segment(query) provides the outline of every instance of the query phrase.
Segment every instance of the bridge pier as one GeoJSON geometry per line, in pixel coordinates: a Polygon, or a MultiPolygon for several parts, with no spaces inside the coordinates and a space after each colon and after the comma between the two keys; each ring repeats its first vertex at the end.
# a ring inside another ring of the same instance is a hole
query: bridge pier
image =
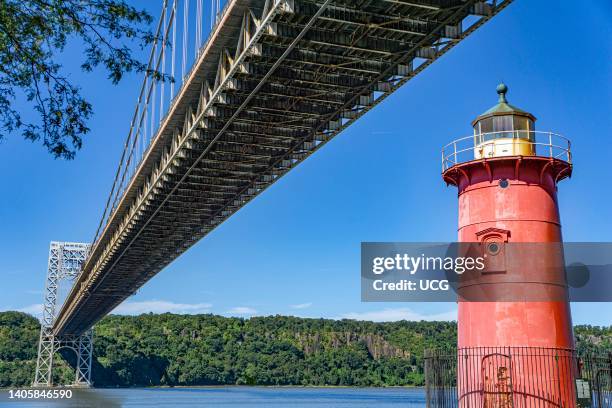
{"type": "Polygon", "coordinates": [[[35,377],[32,386],[37,387],[53,387],[53,380],[54,354],[64,348],[72,350],[76,355],[75,379],[72,386],[87,387],[91,386],[91,370],[93,350],[93,328],[80,335],[55,335],[53,331],[53,324],[57,315],[58,292],[61,281],[73,281],[80,271],[82,264],[86,258],[91,244],[79,243],[51,242],[50,246],[47,276],[44,295],[44,300],[35,377]]]}

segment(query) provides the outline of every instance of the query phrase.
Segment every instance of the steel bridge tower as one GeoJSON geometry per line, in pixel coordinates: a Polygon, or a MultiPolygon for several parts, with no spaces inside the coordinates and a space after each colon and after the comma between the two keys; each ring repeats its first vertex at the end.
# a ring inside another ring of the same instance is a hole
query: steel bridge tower
{"type": "Polygon", "coordinates": [[[78,336],[70,335],[55,336],[52,327],[57,314],[58,291],[61,281],[73,281],[80,272],[82,264],[85,260],[89,252],[90,244],[85,243],[51,242],[49,251],[48,268],[44,296],[44,301],[35,378],[33,383],[33,387],[52,387],[53,358],[56,352],[63,348],[72,349],[76,355],[76,365],[74,386],[91,387],[91,368],[93,349],[93,328],[78,336]]]}

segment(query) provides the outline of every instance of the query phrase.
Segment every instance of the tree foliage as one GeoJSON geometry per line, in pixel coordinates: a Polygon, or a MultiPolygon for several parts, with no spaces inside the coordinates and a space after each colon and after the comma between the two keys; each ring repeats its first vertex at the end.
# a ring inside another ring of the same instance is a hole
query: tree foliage
{"type": "MultiPolygon", "coordinates": [[[[24,313],[16,312],[0,312],[0,387],[26,386],[31,384],[34,377],[36,362],[39,333],[40,329],[39,322],[33,317],[24,313]]],[[[56,369],[54,373],[54,382],[66,384],[74,380],[74,370],[62,359],[56,359],[56,369]]]]}
{"type": "Polygon", "coordinates": [[[92,115],[92,105],[82,96],[80,87],[71,82],[60,62],[63,52],[72,40],[82,43],[84,52],[81,67],[84,71],[90,71],[99,66],[105,68],[112,83],[117,84],[126,72],[141,72],[146,70],[146,65],[133,57],[131,47],[135,44],[143,47],[153,41],[153,36],[147,27],[153,18],[145,11],[137,9],[120,0],[0,0],[0,140],[10,134],[19,131],[27,140],[40,141],[55,158],[72,159],[82,145],[82,138],[89,130],[87,123],[92,115]],[[29,120],[18,107],[20,98],[25,98],[27,108],[32,107],[37,114],[37,119],[29,120]]]}
{"type": "Polygon", "coordinates": [[[95,352],[98,366],[94,368],[94,380],[97,385],[143,386],[154,385],[217,385],[226,384],[249,385],[328,385],[361,386],[423,385],[422,348],[430,346],[439,346],[454,342],[456,330],[454,323],[438,322],[407,322],[385,323],[360,322],[348,320],[339,321],[278,316],[244,319],[205,315],[163,315],[109,316],[96,325],[95,352]],[[400,337],[403,332],[412,332],[411,341],[406,342],[400,337]]]}
{"type": "MultiPolygon", "coordinates": [[[[108,316],[98,323],[95,328],[93,373],[95,386],[216,385],[235,384],[244,385],[384,386],[424,385],[423,349],[428,348],[452,348],[456,342],[456,324],[449,322],[412,322],[408,321],[377,323],[364,321],[313,319],[279,316],[244,319],[207,315],[148,314],[139,316],[108,316]]],[[[39,326],[33,317],[17,312],[0,312],[0,387],[28,385],[33,379],[39,326]]],[[[610,349],[612,342],[612,328],[577,326],[575,330],[578,350],[600,353],[610,349]]],[[[68,363],[73,363],[74,356],[66,353],[55,360],[59,365],[54,381],[68,383],[73,375],[68,363]]]]}

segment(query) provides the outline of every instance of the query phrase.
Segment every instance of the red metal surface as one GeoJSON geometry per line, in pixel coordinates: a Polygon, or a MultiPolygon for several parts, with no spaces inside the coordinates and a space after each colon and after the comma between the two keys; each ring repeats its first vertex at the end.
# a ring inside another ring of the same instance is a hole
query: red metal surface
{"type": "MultiPolygon", "coordinates": [[[[489,240],[513,243],[518,242],[562,242],[562,237],[557,198],[557,180],[571,174],[571,166],[566,162],[535,156],[523,157],[519,156],[477,160],[456,166],[444,172],[444,178],[448,183],[456,185],[459,191],[458,241],[463,242],[485,242],[489,240]],[[505,189],[499,185],[503,178],[509,183],[505,189]]],[[[568,301],[560,301],[557,292],[548,300],[533,302],[471,302],[458,300],[458,348],[489,347],[541,347],[564,350],[574,349],[571,315],[568,301]]],[[[555,384],[550,384],[551,374],[542,371],[541,383],[546,385],[546,392],[551,400],[558,403],[549,406],[574,406],[574,402],[562,397],[568,393],[562,391],[573,386],[573,373],[555,374],[555,384]]],[[[565,277],[545,275],[544,268],[537,267],[527,270],[509,270],[508,273],[519,274],[525,283],[521,285],[522,290],[529,291],[530,280],[543,280],[552,287],[565,277]]],[[[505,381],[520,384],[523,379],[520,371],[521,361],[513,361],[513,367],[509,364],[488,370],[499,370],[500,377],[511,376],[505,381]]],[[[522,398],[514,400],[514,406],[541,406],[542,401],[530,400],[522,398]]],[[[480,377],[478,387],[492,387],[483,383],[492,380],[492,375],[487,375],[487,379],[480,377]]],[[[536,265],[545,266],[547,261],[544,257],[536,265]]],[[[482,406],[468,403],[463,406],[482,406]]],[[[466,387],[473,390],[474,383],[466,387]]]]}

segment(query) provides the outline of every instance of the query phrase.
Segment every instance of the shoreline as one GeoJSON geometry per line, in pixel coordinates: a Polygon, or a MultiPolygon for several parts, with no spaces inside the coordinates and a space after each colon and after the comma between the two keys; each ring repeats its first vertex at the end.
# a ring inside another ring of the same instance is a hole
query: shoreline
{"type": "MultiPolygon", "coordinates": [[[[151,389],[207,389],[230,388],[254,388],[277,389],[294,389],[298,388],[303,389],[424,389],[424,386],[416,386],[412,385],[402,386],[353,386],[331,385],[244,385],[229,384],[225,385],[185,385],[173,386],[163,385],[149,386],[107,387],[74,387],[68,386],[48,387],[54,389],[62,388],[76,390],[109,389],[123,389],[127,390],[132,389],[136,390],[151,389]]],[[[46,387],[40,387],[25,386],[21,387],[0,387],[0,391],[6,391],[20,389],[46,389],[46,387]]]]}

